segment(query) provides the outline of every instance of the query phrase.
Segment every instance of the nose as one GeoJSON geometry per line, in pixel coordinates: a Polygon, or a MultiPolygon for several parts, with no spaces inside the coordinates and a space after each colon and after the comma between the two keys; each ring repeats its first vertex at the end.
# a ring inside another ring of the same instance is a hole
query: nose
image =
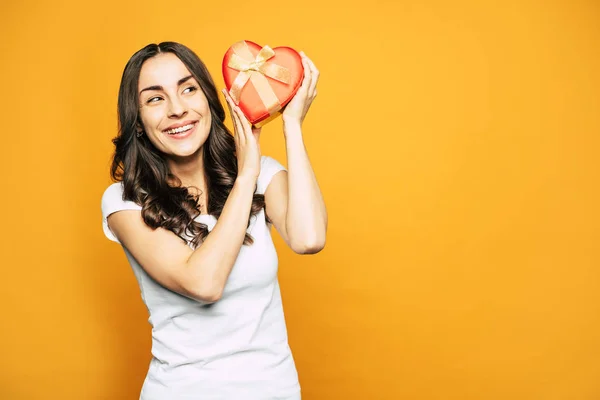
{"type": "Polygon", "coordinates": [[[187,108],[185,102],[184,102],[177,96],[176,96],[171,99],[169,107],[169,117],[173,117],[175,118],[180,117],[186,114],[187,114],[187,108]]]}

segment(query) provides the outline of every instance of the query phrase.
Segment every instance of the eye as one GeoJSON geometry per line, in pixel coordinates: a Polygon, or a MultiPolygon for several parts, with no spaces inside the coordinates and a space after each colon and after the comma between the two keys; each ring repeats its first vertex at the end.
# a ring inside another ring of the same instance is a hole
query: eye
{"type": "Polygon", "coordinates": [[[194,86],[189,86],[191,87],[187,87],[184,91],[184,93],[189,90],[189,92],[188,93],[196,91],[198,88],[194,86]]]}
{"type": "Polygon", "coordinates": [[[149,99],[145,102],[148,103],[152,103],[157,101],[153,101],[156,99],[159,100],[163,98],[160,97],[153,97],[149,99]]]}

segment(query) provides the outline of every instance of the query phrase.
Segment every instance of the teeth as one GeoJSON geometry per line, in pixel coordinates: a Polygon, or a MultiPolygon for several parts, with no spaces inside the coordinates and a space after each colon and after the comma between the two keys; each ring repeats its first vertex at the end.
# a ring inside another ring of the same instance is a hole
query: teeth
{"type": "Polygon", "coordinates": [[[194,124],[190,124],[188,125],[170,130],[164,131],[168,134],[175,134],[183,132],[188,130],[192,128],[194,124]]]}

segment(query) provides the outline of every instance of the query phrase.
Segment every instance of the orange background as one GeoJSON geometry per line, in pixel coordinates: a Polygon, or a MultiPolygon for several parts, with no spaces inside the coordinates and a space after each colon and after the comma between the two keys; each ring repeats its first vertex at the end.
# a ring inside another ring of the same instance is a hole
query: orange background
{"type": "MultiPolygon", "coordinates": [[[[330,212],[327,249],[315,256],[296,256],[276,237],[280,258],[280,276],[291,343],[306,400],[353,399],[551,399],[600,400],[600,253],[599,182],[600,4],[595,1],[343,1],[274,2],[268,7],[249,1],[174,2],[108,0],[89,4],[78,1],[2,2],[0,19],[3,128],[1,164],[5,172],[0,207],[3,213],[0,354],[0,399],[137,399],[150,357],[150,329],[137,284],[120,247],[103,237],[99,200],[109,181],[108,169],[116,127],[116,99],[121,73],[128,58],[147,43],[173,39],[189,46],[203,58],[221,89],[220,62],[228,46],[240,39],[304,50],[322,72],[319,95],[305,123],[305,141],[330,212]]],[[[263,153],[286,163],[280,119],[267,125],[261,138],[263,153]]]]}

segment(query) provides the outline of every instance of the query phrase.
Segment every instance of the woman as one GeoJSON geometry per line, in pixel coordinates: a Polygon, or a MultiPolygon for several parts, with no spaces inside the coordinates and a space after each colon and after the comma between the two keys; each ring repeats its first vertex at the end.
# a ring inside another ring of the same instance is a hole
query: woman
{"type": "Polygon", "coordinates": [[[166,42],[147,46],[135,53],[124,68],[118,99],[119,134],[113,141],[116,147],[111,172],[115,183],[107,188],[102,198],[103,228],[108,238],[121,244],[137,278],[152,327],[152,359],[140,398],[144,400],[205,399],[301,399],[296,369],[289,347],[277,276],[278,259],[270,234],[271,223],[292,250],[300,254],[316,253],[324,247],[327,222],[327,212],[302,139],[301,124],[315,96],[318,72],[311,61],[303,54],[304,77],[302,85],[282,114],[289,172],[277,161],[260,154],[259,141],[260,129],[254,129],[227,93],[223,92],[233,120],[233,137],[224,125],[225,113],[211,77],[201,60],[189,48],[177,43],[166,42]]]}

